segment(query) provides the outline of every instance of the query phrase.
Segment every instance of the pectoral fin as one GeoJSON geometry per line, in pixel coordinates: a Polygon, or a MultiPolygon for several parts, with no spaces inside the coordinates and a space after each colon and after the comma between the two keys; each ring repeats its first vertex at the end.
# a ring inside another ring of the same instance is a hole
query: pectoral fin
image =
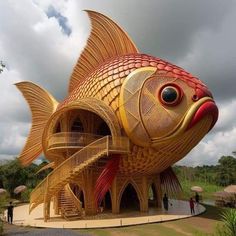
{"type": "Polygon", "coordinates": [[[168,167],[167,169],[160,173],[161,185],[162,191],[163,193],[167,193],[170,196],[180,196],[178,195],[182,192],[182,188],[180,183],[175,173],[172,168],[173,167],[168,167]]]}
{"type": "Polygon", "coordinates": [[[32,124],[31,129],[24,147],[20,155],[19,154],[19,159],[22,165],[26,166],[30,164],[41,154],[42,150],[42,135],[46,124],[49,118],[56,109],[58,102],[46,91],[37,85],[30,82],[20,82],[15,84],[21,92],[25,98],[28,103],[31,110],[32,116],[32,124]]]}

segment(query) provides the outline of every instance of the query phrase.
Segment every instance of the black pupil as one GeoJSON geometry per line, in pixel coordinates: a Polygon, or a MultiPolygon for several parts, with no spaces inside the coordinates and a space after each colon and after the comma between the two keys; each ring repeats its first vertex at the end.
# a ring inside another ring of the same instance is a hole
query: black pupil
{"type": "Polygon", "coordinates": [[[162,98],[165,102],[170,103],[174,102],[177,98],[177,93],[175,89],[170,87],[165,88],[162,92],[162,98]]]}

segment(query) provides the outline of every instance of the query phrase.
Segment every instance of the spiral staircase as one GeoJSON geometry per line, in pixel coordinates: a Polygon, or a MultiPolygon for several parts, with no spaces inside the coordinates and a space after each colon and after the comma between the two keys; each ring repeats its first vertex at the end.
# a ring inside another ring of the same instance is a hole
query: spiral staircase
{"type": "MultiPolygon", "coordinates": [[[[125,137],[117,137],[105,136],[95,140],[81,148],[81,143],[79,144],[80,146],[79,150],[72,155],[63,162],[58,166],[40,183],[36,187],[32,192],[30,197],[30,201],[29,212],[30,212],[40,204],[44,203],[44,218],[45,222],[50,216],[50,202],[53,197],[59,195],[61,210],[61,214],[64,218],[69,219],[76,217],[82,216],[82,209],[81,202],[73,194],[73,192],[70,188],[69,184],[71,181],[73,179],[80,175],[85,168],[95,163],[101,158],[105,156],[109,157],[110,154],[125,154],[129,152],[129,140],[125,137]]],[[[62,139],[61,137],[58,142],[49,142],[48,149],[55,149],[65,147],[69,148],[71,143],[67,138],[62,139]]],[[[73,143],[73,148],[75,148],[75,143],[73,143]]]]}

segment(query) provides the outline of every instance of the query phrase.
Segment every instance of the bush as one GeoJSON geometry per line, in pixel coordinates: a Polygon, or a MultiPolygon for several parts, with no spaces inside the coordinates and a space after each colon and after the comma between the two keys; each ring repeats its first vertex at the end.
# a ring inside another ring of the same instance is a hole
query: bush
{"type": "Polygon", "coordinates": [[[223,212],[222,217],[223,223],[224,221],[224,226],[228,233],[227,235],[230,236],[235,236],[236,234],[236,210],[234,209],[230,209],[223,212]]]}
{"type": "Polygon", "coordinates": [[[6,194],[2,195],[0,197],[0,235],[2,235],[3,231],[3,219],[5,207],[7,203],[8,197],[8,195],[6,194]]]}

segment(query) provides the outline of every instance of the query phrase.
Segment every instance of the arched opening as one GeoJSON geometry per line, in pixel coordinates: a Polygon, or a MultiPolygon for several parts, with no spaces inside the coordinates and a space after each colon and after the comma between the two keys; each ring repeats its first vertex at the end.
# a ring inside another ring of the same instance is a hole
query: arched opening
{"type": "Polygon", "coordinates": [[[111,135],[111,133],[110,129],[106,123],[106,122],[103,121],[99,126],[97,130],[97,134],[100,135],[104,136],[109,135],[111,135]]]}
{"type": "Polygon", "coordinates": [[[155,183],[152,183],[149,188],[148,197],[148,206],[151,207],[156,207],[157,205],[157,195],[156,188],[154,184],[155,183]]]}
{"type": "Polygon", "coordinates": [[[78,116],[74,121],[71,127],[71,131],[74,132],[84,132],[83,124],[82,123],[80,119],[79,118],[78,116]]]}
{"type": "Polygon", "coordinates": [[[61,127],[60,122],[58,122],[55,127],[54,133],[60,133],[61,131],[61,127]]]}
{"type": "Polygon", "coordinates": [[[70,184],[70,187],[76,197],[80,200],[82,204],[82,208],[84,208],[84,197],[82,189],[76,184],[70,184]]]}
{"type": "Polygon", "coordinates": [[[101,212],[111,212],[112,208],[111,196],[109,191],[107,191],[107,193],[105,195],[103,200],[101,204],[101,212]]]}
{"type": "Polygon", "coordinates": [[[140,204],[139,199],[137,193],[135,189],[132,185],[133,184],[128,184],[123,193],[122,196],[120,204],[120,211],[128,211],[130,210],[134,211],[139,211],[140,209],[140,204]]]}
{"type": "Polygon", "coordinates": [[[84,195],[82,190],[81,190],[79,195],[79,199],[82,204],[82,208],[86,207],[85,206],[84,201],[84,195]]]}

